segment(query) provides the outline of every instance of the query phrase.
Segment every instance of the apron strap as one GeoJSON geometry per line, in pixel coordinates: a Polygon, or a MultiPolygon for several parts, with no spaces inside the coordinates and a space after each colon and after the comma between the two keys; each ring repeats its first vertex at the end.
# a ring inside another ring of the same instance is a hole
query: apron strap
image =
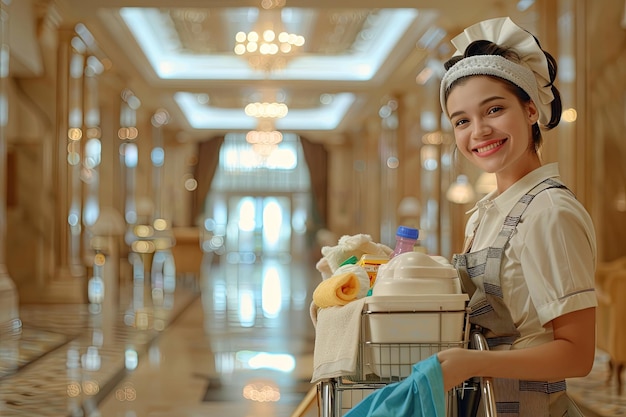
{"type": "Polygon", "coordinates": [[[551,188],[567,188],[561,183],[553,179],[546,179],[521,197],[506,217],[503,225],[494,242],[491,246],[476,252],[461,254],[453,256],[453,264],[458,271],[463,290],[470,296],[470,322],[486,329],[498,336],[512,341],[520,335],[514,323],[509,310],[504,301],[500,279],[501,263],[505,248],[519,224],[522,215],[537,194],[551,188]]]}

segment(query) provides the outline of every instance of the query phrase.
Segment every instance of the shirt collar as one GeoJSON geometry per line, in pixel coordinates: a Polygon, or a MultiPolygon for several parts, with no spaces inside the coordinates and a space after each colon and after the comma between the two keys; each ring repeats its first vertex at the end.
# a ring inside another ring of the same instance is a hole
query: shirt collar
{"type": "Polygon", "coordinates": [[[519,200],[522,196],[547,178],[559,177],[558,163],[551,163],[542,166],[532,171],[523,177],[498,196],[496,189],[479,200],[474,207],[467,212],[468,214],[492,204],[502,213],[507,214],[519,200]]]}

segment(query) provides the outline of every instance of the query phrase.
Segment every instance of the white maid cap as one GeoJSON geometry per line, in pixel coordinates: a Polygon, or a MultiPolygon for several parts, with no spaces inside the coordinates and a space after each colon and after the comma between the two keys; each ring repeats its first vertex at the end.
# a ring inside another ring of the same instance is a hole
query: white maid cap
{"type": "Polygon", "coordinates": [[[518,26],[508,17],[486,20],[469,27],[451,41],[456,48],[455,56],[462,56],[468,45],[477,40],[486,40],[511,50],[519,56],[519,63],[497,55],[477,55],[464,58],[455,63],[443,76],[440,87],[440,99],[442,110],[447,114],[445,102],[448,90],[453,82],[463,77],[475,75],[486,75],[495,76],[509,81],[518,86],[528,94],[538,108],[539,114],[539,123],[543,125],[548,124],[551,118],[551,102],[555,99],[552,91],[547,59],[543,51],[532,34],[518,26]]]}

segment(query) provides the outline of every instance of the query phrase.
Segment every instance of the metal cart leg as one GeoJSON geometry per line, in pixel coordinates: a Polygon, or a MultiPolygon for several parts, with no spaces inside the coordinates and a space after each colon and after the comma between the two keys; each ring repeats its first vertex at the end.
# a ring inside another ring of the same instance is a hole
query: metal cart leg
{"type": "MultiPolygon", "coordinates": [[[[495,398],[492,378],[488,377],[483,377],[481,382],[482,394],[482,402],[484,405],[486,417],[497,417],[496,403],[495,398]]],[[[474,349],[481,350],[489,350],[487,342],[483,334],[477,331],[472,333],[471,340],[474,349]]]]}
{"type": "Polygon", "coordinates": [[[321,397],[321,417],[335,417],[334,414],[335,405],[334,404],[334,396],[332,380],[320,381],[319,386],[321,397]]]}

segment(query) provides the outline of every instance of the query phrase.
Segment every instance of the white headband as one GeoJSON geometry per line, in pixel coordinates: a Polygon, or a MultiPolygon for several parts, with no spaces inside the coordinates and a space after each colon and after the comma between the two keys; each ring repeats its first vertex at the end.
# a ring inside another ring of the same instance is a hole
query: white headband
{"type": "Polygon", "coordinates": [[[500,56],[494,55],[478,55],[461,59],[446,72],[442,80],[440,88],[440,97],[442,109],[446,114],[445,98],[447,91],[453,82],[462,77],[474,75],[492,75],[510,81],[525,91],[537,106],[539,113],[539,123],[545,125],[551,120],[551,103],[554,99],[550,84],[550,78],[546,56],[532,35],[515,24],[509,17],[487,20],[471,26],[451,41],[457,49],[455,55],[462,55],[468,45],[477,40],[487,40],[512,50],[519,56],[521,62],[517,63],[500,56]]]}

